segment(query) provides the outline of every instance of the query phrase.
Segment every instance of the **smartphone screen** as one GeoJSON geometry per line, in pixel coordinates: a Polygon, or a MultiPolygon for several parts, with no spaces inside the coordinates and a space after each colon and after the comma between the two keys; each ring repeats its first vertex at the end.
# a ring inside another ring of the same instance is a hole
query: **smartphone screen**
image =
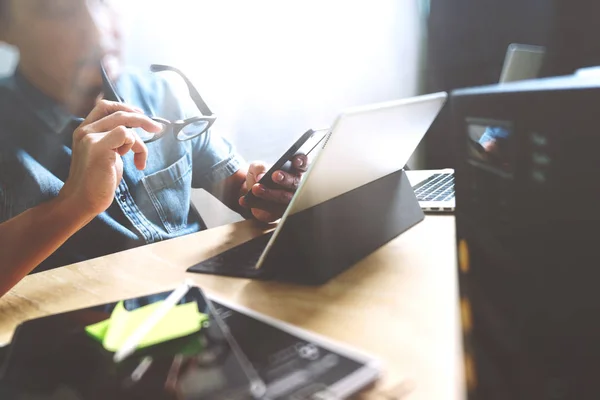
{"type": "MultiPolygon", "coordinates": [[[[207,315],[208,320],[198,332],[139,350],[119,364],[112,360],[113,353],[106,350],[99,341],[90,337],[84,330],[86,326],[108,319],[117,303],[108,304],[28,321],[20,325],[15,332],[8,354],[0,371],[0,388],[9,388],[15,392],[15,399],[33,397],[43,399],[66,398],[75,399],[251,399],[260,397],[264,392],[264,384],[231,335],[228,328],[199,288],[193,287],[178,304],[197,302],[198,311],[207,315]]],[[[165,299],[171,292],[166,292],[124,300],[123,305],[128,312],[165,299]]]]}

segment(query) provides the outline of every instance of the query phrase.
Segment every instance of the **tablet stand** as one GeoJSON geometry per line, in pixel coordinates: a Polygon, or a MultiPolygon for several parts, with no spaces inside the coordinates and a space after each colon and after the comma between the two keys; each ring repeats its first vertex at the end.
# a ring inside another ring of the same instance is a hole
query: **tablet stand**
{"type": "Polygon", "coordinates": [[[244,267],[244,260],[226,265],[204,267],[202,263],[192,267],[187,271],[257,279],[265,279],[311,285],[322,284],[351,267],[357,262],[424,219],[424,215],[404,171],[400,170],[348,192],[288,217],[270,251],[267,255],[260,270],[244,267]]]}

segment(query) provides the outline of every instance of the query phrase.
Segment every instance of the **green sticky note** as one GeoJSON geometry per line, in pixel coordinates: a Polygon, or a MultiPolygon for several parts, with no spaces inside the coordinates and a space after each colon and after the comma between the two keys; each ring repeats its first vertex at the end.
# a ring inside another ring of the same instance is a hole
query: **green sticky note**
{"type": "Polygon", "coordinates": [[[85,329],[88,334],[99,341],[102,342],[105,336],[107,331],[110,324],[110,319],[108,319],[92,325],[87,326],[85,329]]]}
{"type": "MultiPolygon", "coordinates": [[[[102,342],[104,348],[109,351],[116,352],[134,332],[141,325],[151,316],[162,303],[161,301],[137,309],[133,311],[127,311],[121,301],[117,304],[109,319],[86,327],[86,332],[91,336],[102,342]]],[[[208,320],[208,316],[198,311],[196,301],[175,306],[165,315],[139,343],[138,348],[147,347],[191,334],[200,330],[204,321],[208,320]]]]}

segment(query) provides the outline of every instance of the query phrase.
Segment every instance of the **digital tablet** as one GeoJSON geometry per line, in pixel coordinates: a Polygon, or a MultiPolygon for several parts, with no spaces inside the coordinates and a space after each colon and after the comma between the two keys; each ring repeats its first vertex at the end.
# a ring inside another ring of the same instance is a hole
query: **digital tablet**
{"type": "MultiPolygon", "coordinates": [[[[108,319],[117,303],[103,305],[26,321],[17,327],[0,371],[0,385],[4,391],[11,391],[13,399],[58,399],[81,400],[94,399],[247,399],[262,398],[265,391],[264,384],[233,338],[211,303],[198,287],[192,287],[178,304],[197,303],[197,311],[209,317],[207,323],[198,332],[140,349],[120,363],[113,362],[114,353],[105,349],[101,343],[86,332],[85,327],[108,319]]],[[[132,311],[166,299],[170,291],[126,300],[122,303],[127,311],[132,311]]]]}

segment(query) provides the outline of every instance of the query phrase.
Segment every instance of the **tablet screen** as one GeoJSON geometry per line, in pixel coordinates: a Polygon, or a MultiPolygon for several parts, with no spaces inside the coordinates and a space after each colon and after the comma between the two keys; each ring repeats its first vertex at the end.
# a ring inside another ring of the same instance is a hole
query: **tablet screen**
{"type": "MultiPolygon", "coordinates": [[[[205,298],[200,289],[193,287],[177,305],[196,302],[199,312],[209,317],[200,330],[190,334],[140,349],[120,363],[115,363],[112,358],[114,353],[105,348],[102,342],[91,336],[84,328],[110,318],[117,303],[108,304],[28,321],[20,325],[15,332],[9,351],[0,371],[0,384],[19,393],[17,398],[55,399],[196,399],[251,399],[263,390],[262,382],[232,338],[209,302],[205,298]]],[[[122,301],[122,305],[130,312],[166,299],[170,292],[166,292],[122,301]]]]}
{"type": "Polygon", "coordinates": [[[246,355],[267,386],[266,398],[279,400],[318,399],[333,399],[350,398],[377,379],[379,373],[374,359],[354,354],[352,350],[338,344],[327,343],[323,339],[297,328],[248,310],[242,310],[220,300],[212,300],[213,304],[246,355]]]}

